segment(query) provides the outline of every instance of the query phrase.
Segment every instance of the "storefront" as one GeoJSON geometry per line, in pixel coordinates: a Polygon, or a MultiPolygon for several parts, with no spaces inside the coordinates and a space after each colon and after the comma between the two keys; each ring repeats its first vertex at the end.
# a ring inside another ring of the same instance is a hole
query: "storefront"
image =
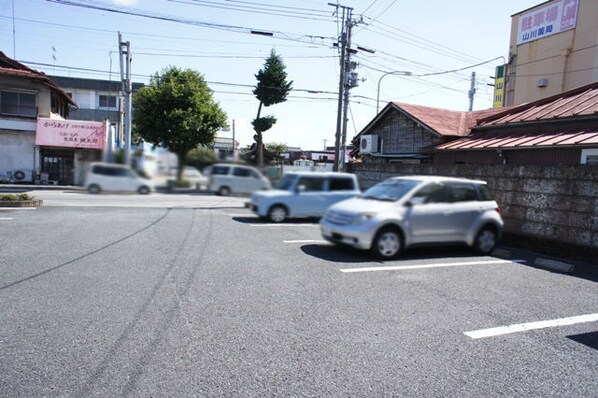
{"type": "Polygon", "coordinates": [[[86,163],[101,160],[106,138],[104,123],[87,121],[71,120],[60,120],[39,118],[37,122],[36,135],[36,140],[39,174],[38,178],[43,182],[65,185],[72,185],[83,184],[86,163]]]}

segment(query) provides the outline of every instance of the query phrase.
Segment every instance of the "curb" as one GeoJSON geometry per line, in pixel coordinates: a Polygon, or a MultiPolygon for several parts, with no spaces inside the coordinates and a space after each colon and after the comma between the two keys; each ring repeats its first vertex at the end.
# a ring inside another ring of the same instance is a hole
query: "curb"
{"type": "Polygon", "coordinates": [[[574,265],[560,261],[544,258],[535,258],[534,265],[551,270],[566,273],[573,273],[575,269],[574,265]]]}

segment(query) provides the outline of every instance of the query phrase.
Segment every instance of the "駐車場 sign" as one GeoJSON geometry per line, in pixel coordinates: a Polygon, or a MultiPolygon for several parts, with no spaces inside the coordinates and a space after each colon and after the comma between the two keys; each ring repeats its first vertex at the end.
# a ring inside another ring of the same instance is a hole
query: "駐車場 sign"
{"type": "Polygon", "coordinates": [[[578,0],[562,0],[544,7],[531,11],[520,16],[519,20],[517,36],[517,45],[518,45],[545,37],[566,31],[575,28],[578,8],[578,0]]]}

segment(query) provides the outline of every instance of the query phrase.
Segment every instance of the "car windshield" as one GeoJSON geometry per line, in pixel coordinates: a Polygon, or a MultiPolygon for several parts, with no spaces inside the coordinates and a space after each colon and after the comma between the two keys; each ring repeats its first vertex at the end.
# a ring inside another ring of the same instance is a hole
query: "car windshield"
{"type": "Polygon", "coordinates": [[[421,182],[420,180],[406,179],[391,179],[375,185],[362,194],[360,198],[384,201],[397,201],[410,191],[421,182]]]}
{"type": "Polygon", "coordinates": [[[285,190],[289,190],[297,177],[297,175],[289,174],[287,174],[283,176],[283,177],[278,183],[275,187],[276,189],[285,190]]]}

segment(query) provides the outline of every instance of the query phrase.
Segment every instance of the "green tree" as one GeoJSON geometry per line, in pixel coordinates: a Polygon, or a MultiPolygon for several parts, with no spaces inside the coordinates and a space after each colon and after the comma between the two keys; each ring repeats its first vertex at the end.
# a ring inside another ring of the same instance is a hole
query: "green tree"
{"type": "Polygon", "coordinates": [[[278,143],[274,142],[275,143],[266,143],[265,146],[267,150],[275,155],[279,156],[284,152],[288,151],[288,147],[286,144],[282,143],[278,143]]]}
{"type": "Polygon", "coordinates": [[[170,67],[153,76],[149,85],[140,89],[133,99],[134,110],[133,115],[134,123],[133,132],[136,137],[160,147],[165,147],[178,156],[178,170],[177,179],[181,179],[186,155],[191,150],[201,145],[207,145],[213,143],[217,131],[227,125],[227,116],[214,99],[202,74],[190,69],[182,70],[176,67],[170,67]]]}
{"type": "Polygon", "coordinates": [[[275,104],[285,102],[289,93],[292,89],[292,81],[287,82],[287,77],[286,68],[281,57],[272,50],[263,67],[255,76],[258,82],[253,91],[256,98],[260,101],[256,118],[252,123],[255,133],[254,138],[256,142],[256,147],[257,163],[259,167],[263,166],[263,133],[271,128],[277,121],[275,117],[271,116],[261,117],[262,106],[268,107],[275,104]]]}
{"type": "Polygon", "coordinates": [[[185,164],[190,165],[202,170],[207,166],[211,164],[216,163],[217,159],[216,154],[213,149],[204,147],[199,148],[195,148],[188,152],[186,159],[185,164]]]}

